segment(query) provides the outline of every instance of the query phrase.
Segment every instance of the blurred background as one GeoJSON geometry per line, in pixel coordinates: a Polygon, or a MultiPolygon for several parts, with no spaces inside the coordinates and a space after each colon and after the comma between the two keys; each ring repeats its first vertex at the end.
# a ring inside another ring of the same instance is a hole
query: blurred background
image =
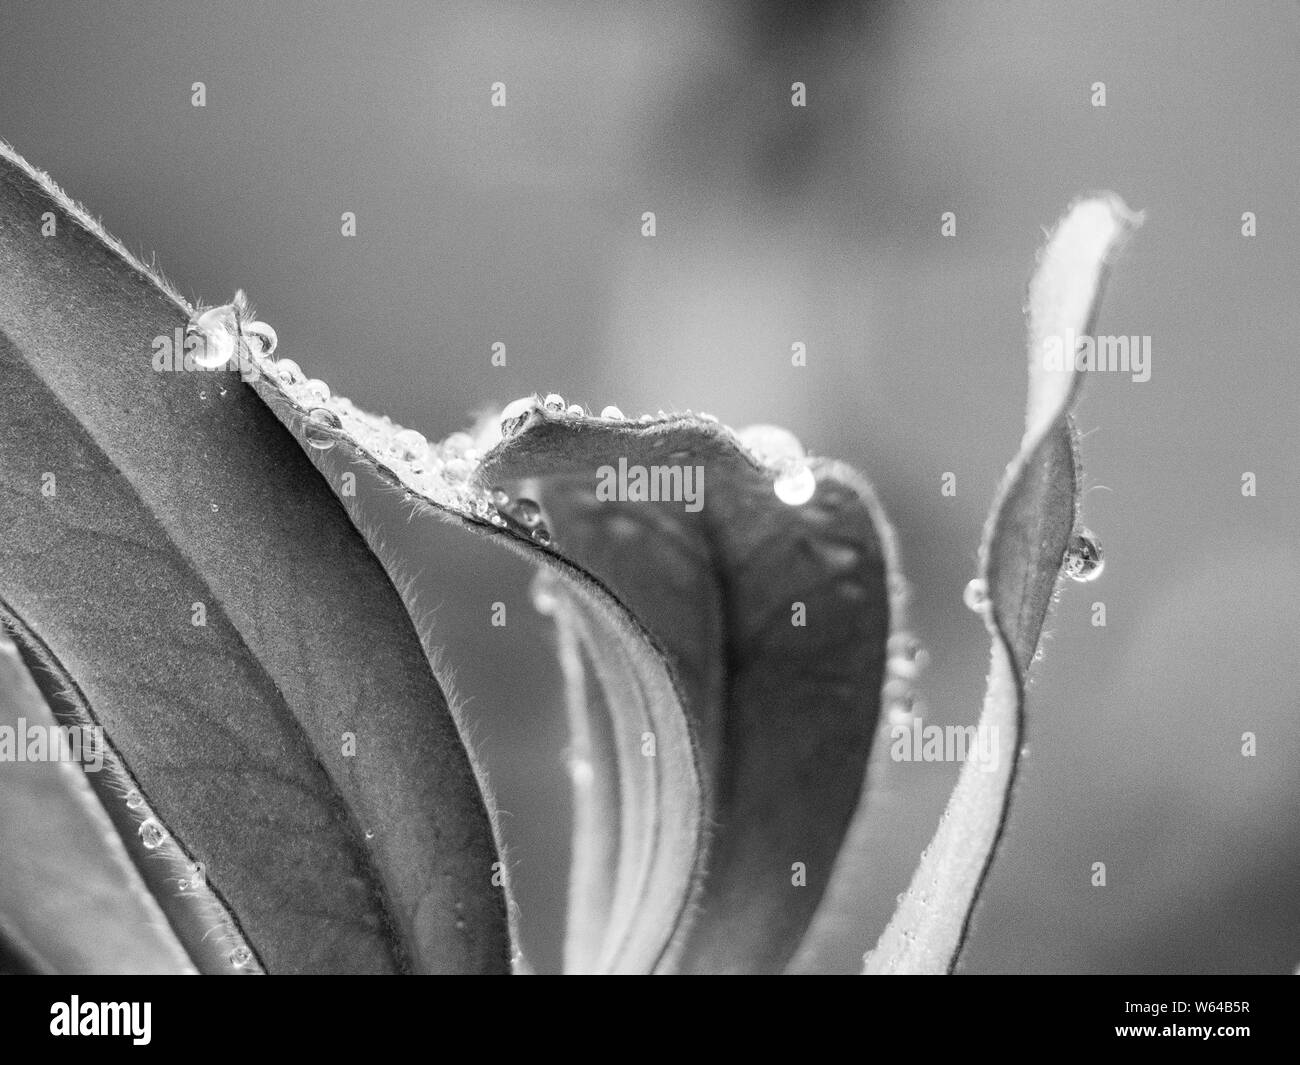
{"type": "MultiPolygon", "coordinates": [[[[965,972],[1291,972],[1300,961],[1300,558],[1297,198],[1300,7],[1294,3],[416,3],[6,3],[0,15],[0,134],[166,272],[190,299],[222,303],[243,286],[289,356],[355,402],[439,438],[521,395],[554,391],[591,408],[707,410],[733,426],[772,421],[871,477],[898,531],[913,596],[908,617],[931,655],[919,687],[926,723],[974,723],[982,695],[988,639],[961,599],[993,492],[1020,439],[1024,397],[1023,289],[1044,231],[1079,193],[1111,188],[1148,219],[1111,276],[1099,331],[1152,337],[1151,380],[1093,374],[1078,412],[1087,488],[1082,517],[1105,545],[1104,577],[1063,590],[1029,697],[1029,750],[1009,829],[966,952],[965,972]],[[342,212],[356,212],[357,236],[340,236],[342,212]],[[641,236],[642,212],[656,212],[656,238],[641,236]],[[490,107],[492,83],[505,83],[507,107],[490,107]],[[1090,886],[1095,861],[1107,863],[1107,887],[1090,886]],[[790,106],[794,81],[806,84],[807,107],[790,106]],[[1257,756],[1242,757],[1242,733],[1257,735],[1257,756]],[[1258,495],[1242,497],[1243,472],[1256,474],[1258,495]],[[1090,625],[1094,602],[1106,603],[1106,627],[1090,625]],[[807,366],[791,366],[793,343],[806,344],[807,366]],[[493,343],[506,344],[507,366],[491,365],[493,343]],[[939,494],[946,472],[956,473],[957,496],[939,494]],[[956,235],[940,236],[945,211],[956,214],[956,235]],[[1259,235],[1241,235],[1248,210],[1259,235]]],[[[558,969],[569,846],[563,720],[549,622],[531,611],[526,565],[448,526],[407,524],[391,499],[368,500],[404,570],[418,575],[421,609],[448,664],[502,808],[527,953],[541,971],[558,969]],[[507,602],[509,625],[490,626],[491,602],[507,602]]],[[[957,767],[875,762],[866,810],[799,969],[850,973],[876,938],[936,823],[957,767]]]]}

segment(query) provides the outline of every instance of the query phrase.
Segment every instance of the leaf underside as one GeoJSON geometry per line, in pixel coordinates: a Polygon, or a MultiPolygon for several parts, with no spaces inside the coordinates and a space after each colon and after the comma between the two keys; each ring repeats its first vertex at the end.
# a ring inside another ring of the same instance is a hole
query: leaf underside
{"type": "MultiPolygon", "coordinates": [[[[887,526],[867,485],[843,464],[813,459],[817,490],[810,501],[791,507],[773,493],[774,474],[744,449],[729,430],[693,415],[670,416],[648,424],[582,419],[536,406],[484,460],[475,475],[480,485],[538,502],[557,551],[611,591],[647,631],[673,672],[699,753],[709,833],[688,922],[679,930],[661,969],[684,972],[774,972],[785,968],[813,916],[862,790],[878,713],[889,625],[893,551],[887,526]],[[682,502],[597,500],[600,469],[616,469],[622,459],[627,467],[688,466],[702,471],[702,507],[692,514],[682,502]],[[801,864],[807,886],[796,884],[801,864]]],[[[603,803],[623,789],[623,816],[639,816],[629,779],[645,769],[644,732],[621,718],[624,706],[586,694],[586,729],[615,749],[580,769],[591,795],[577,789],[577,821],[589,830],[575,837],[575,892],[592,876],[611,884],[618,875],[618,844],[588,834],[601,817],[583,805],[603,803]]],[[[572,918],[568,967],[584,971],[596,963],[588,953],[594,934],[578,912],[572,918]]],[[[597,673],[603,653],[599,629],[588,625],[577,642],[597,673]]]]}
{"type": "MultiPolygon", "coordinates": [[[[152,365],[155,338],[174,338],[190,317],[184,302],[128,258],[39,176],[6,152],[0,164],[0,528],[0,595],[15,626],[31,635],[75,684],[94,723],[103,725],[127,775],[169,831],[198,862],[262,965],[275,972],[507,971],[510,953],[503,894],[490,883],[496,852],[489,820],[460,736],[400,598],[328,489],[255,393],[230,372],[156,372],[152,365]],[[45,211],[57,217],[57,236],[40,236],[45,211]],[[356,756],[343,755],[344,733],[356,736],[356,756]]],[[[174,928],[187,945],[211,931],[198,923],[174,928]]],[[[106,807],[123,797],[100,792],[106,807]]]]}

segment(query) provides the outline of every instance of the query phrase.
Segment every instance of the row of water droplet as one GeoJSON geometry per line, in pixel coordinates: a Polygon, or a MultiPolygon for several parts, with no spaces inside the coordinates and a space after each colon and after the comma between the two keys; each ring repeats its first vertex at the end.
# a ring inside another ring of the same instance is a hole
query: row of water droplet
{"type": "MultiPolygon", "coordinates": [[[[397,425],[390,418],[366,413],[345,397],[333,395],[325,381],[308,377],[293,359],[273,357],[278,341],[275,330],[266,323],[241,318],[246,303],[241,292],[233,304],[209,309],[196,316],[189,328],[203,336],[205,342],[197,357],[200,365],[215,369],[237,359],[241,366],[272,378],[296,405],[305,411],[304,437],[311,448],[327,452],[346,436],[394,472],[409,490],[408,501],[416,496],[497,527],[513,527],[545,547],[552,539],[535,500],[511,497],[500,487],[484,493],[472,484],[473,473],[484,453],[523,426],[533,409],[580,418],[592,417],[580,404],[568,404],[560,394],[525,396],[506,405],[498,419],[485,419],[473,434],[458,431],[440,442],[430,442],[420,432],[397,425]]],[[[816,491],[816,478],[806,463],[804,449],[792,433],[774,426],[760,425],[736,433],[737,439],[774,473],[773,489],[779,500],[795,507],[809,501],[816,491]]],[[[599,419],[608,422],[630,422],[618,407],[609,404],[600,411],[599,419]]],[[[635,421],[644,425],[657,419],[646,413],[635,421]]],[[[695,417],[716,423],[718,419],[702,412],[695,417]]],[[[658,419],[670,417],[660,410],[658,419]]]]}
{"type": "MultiPolygon", "coordinates": [[[[148,810],[145,798],[138,789],[133,788],[125,795],[124,803],[129,810],[146,814],[137,829],[142,845],[150,852],[158,851],[170,838],[169,832],[158,818],[148,810]]],[[[200,894],[206,886],[206,879],[201,865],[195,861],[186,864],[186,875],[180,879],[178,889],[181,894],[194,896],[200,894]]],[[[247,945],[241,943],[233,946],[227,954],[227,961],[234,969],[246,969],[254,963],[254,954],[247,945]]]]}

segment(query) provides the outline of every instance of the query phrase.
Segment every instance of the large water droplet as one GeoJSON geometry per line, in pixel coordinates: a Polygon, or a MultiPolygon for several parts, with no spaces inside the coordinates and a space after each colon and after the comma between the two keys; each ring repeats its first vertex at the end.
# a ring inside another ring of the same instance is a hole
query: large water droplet
{"type": "Polygon", "coordinates": [[[553,393],[548,395],[544,398],[543,405],[548,411],[555,412],[560,412],[565,410],[566,404],[563,396],[553,393]]]}
{"type": "Polygon", "coordinates": [[[986,583],[983,579],[973,578],[966,586],[963,592],[963,601],[968,608],[977,612],[983,612],[987,609],[989,602],[986,583]]]}
{"type": "Polygon", "coordinates": [[[585,411],[581,404],[570,404],[567,409],[567,413],[571,416],[585,416],[585,411]]]}
{"type": "Polygon", "coordinates": [[[138,790],[133,789],[125,796],[125,803],[128,808],[133,809],[138,809],[144,806],[145,802],[144,798],[138,790]]]}
{"type": "Polygon", "coordinates": [[[816,482],[814,474],[806,465],[797,464],[788,468],[777,477],[773,487],[777,498],[788,505],[795,506],[804,504],[812,498],[816,489],[816,482]]]}
{"type": "Polygon", "coordinates": [[[549,546],[552,542],[551,534],[545,525],[539,525],[531,531],[531,537],[533,541],[542,546],[549,546]]]}
{"type": "Polygon", "coordinates": [[[512,401],[505,406],[501,413],[500,420],[503,427],[526,414],[533,408],[535,401],[534,397],[530,395],[512,401]]]}
{"type": "Polygon", "coordinates": [[[232,967],[237,968],[246,968],[252,963],[253,957],[251,950],[246,946],[241,945],[231,950],[228,955],[228,960],[232,967]]]}
{"type": "Polygon", "coordinates": [[[1070,540],[1063,566],[1065,574],[1072,579],[1079,582],[1089,582],[1101,576],[1105,564],[1100,544],[1095,535],[1085,528],[1081,528],[1070,540]]]}
{"type": "Polygon", "coordinates": [[[490,490],[490,497],[492,502],[496,507],[501,508],[508,506],[510,503],[510,498],[508,494],[504,489],[497,487],[490,490]]]}
{"type": "Polygon", "coordinates": [[[307,414],[304,435],[310,447],[324,452],[334,447],[337,442],[334,432],[341,429],[341,419],[331,410],[324,407],[316,407],[307,414]]]}
{"type": "Polygon", "coordinates": [[[151,850],[156,849],[164,843],[168,837],[167,831],[156,818],[151,817],[144,820],[139,827],[138,832],[145,848],[151,850]]]}
{"type": "Polygon", "coordinates": [[[237,321],[232,306],[226,305],[208,309],[191,322],[187,331],[200,334],[203,342],[195,348],[193,353],[194,363],[205,369],[214,369],[226,365],[235,353],[237,321]]]}
{"type": "Polygon", "coordinates": [[[600,417],[604,419],[617,420],[624,420],[623,412],[617,406],[611,405],[606,405],[601,412],[600,417]]]}

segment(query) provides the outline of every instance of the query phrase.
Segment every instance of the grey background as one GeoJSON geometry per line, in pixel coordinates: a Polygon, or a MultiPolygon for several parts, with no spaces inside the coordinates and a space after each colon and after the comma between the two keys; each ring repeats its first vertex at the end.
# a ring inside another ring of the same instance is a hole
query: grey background
{"type": "MultiPolygon", "coordinates": [[[[774,421],[871,476],[897,528],[914,596],[910,614],[933,659],[920,687],[927,722],[973,722],[982,692],[987,640],[961,599],[992,492],[1019,439],[1024,395],[1022,292],[1042,232],[1079,192],[1112,188],[1148,218],[1112,277],[1100,329],[1154,338],[1151,381],[1094,374],[1079,410],[1088,487],[1083,517],[1104,543],[1108,568],[1099,583],[1065,588],[1030,697],[1030,751],[1011,826],[967,954],[967,971],[1290,971],[1300,960],[1300,728],[1300,570],[1297,546],[1297,111],[1300,10],[1295,3],[987,4],[78,4],[6,0],[0,11],[0,133],[135,248],[152,253],[188,296],[221,303],[243,286],[292,358],[362,405],[441,437],[480,411],[536,390],[631,413],[692,406],[734,425],[774,421]],[[793,80],[808,83],[808,109],[788,105],[793,80]],[[508,108],[488,107],[492,82],[508,84],[508,108]],[[957,212],[957,237],[939,237],[939,214],[957,212]],[[1107,862],[1109,886],[1089,886],[1091,862],[1107,862]],[[357,212],[358,237],[339,236],[339,215],[357,212]],[[659,236],[639,236],[644,210],[657,212],[659,236]],[[490,366],[490,344],[507,343],[509,367],[490,366]],[[794,340],[808,344],[808,367],[789,366],[794,340]],[[1239,235],[1245,210],[1258,214],[1259,236],[1239,235]],[[1240,496],[1245,470],[1258,475],[1258,498],[1240,496]],[[1108,627],[1088,625],[1096,600],[1107,603],[1108,627]],[[944,471],[957,474],[957,498],[939,496],[944,471]],[[1106,82],[1107,107],[1089,105],[1092,82],[1106,82]],[[189,105],[195,80],[207,83],[207,108],[189,105]],[[1239,754],[1246,730],[1258,734],[1258,757],[1239,754]]],[[[448,528],[405,525],[391,500],[373,500],[393,554],[419,579],[424,616],[449,663],[503,808],[528,953],[542,970],[557,966],[568,837],[562,724],[549,630],[530,610],[523,565],[448,528]],[[506,629],[488,624],[493,600],[511,605],[506,629]]],[[[850,972],[878,934],[938,816],[956,767],[878,765],[865,820],[803,968],[850,972]]]]}

